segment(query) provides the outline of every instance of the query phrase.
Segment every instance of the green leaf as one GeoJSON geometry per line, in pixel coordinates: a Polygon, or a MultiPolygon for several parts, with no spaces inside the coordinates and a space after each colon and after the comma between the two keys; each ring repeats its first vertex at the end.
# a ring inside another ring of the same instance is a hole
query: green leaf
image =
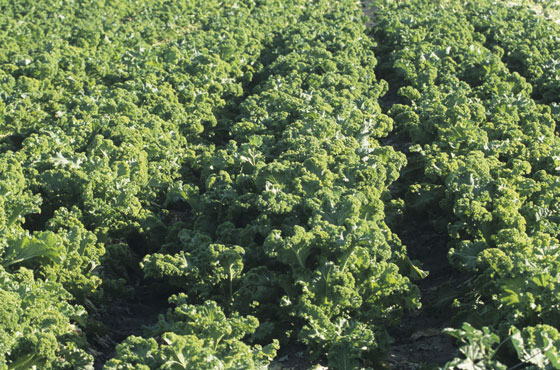
{"type": "Polygon", "coordinates": [[[10,240],[4,254],[3,259],[1,264],[5,267],[39,257],[45,257],[56,263],[61,263],[64,252],[60,239],[55,233],[48,231],[35,233],[33,236],[25,236],[17,240],[10,240]]]}

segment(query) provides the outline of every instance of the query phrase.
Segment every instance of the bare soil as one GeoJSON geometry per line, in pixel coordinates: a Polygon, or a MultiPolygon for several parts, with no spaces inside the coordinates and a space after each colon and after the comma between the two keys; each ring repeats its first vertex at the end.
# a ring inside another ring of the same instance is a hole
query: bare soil
{"type": "Polygon", "coordinates": [[[99,315],[95,318],[99,324],[99,328],[89,341],[93,346],[91,351],[95,359],[95,370],[101,370],[105,362],[116,355],[116,346],[130,335],[142,336],[143,327],[155,324],[160,314],[164,314],[168,309],[167,294],[163,295],[154,295],[158,290],[148,284],[143,284],[135,288],[135,296],[131,299],[118,298],[111,300],[99,315]]]}

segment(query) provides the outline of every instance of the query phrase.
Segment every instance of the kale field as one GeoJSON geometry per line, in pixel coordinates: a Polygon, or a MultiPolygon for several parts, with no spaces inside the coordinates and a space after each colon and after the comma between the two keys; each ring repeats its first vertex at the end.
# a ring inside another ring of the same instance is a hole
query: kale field
{"type": "Polygon", "coordinates": [[[0,0],[0,370],[50,369],[123,370],[331,369],[470,370],[560,369],[560,82],[560,2],[547,0],[151,0],[0,0]]]}

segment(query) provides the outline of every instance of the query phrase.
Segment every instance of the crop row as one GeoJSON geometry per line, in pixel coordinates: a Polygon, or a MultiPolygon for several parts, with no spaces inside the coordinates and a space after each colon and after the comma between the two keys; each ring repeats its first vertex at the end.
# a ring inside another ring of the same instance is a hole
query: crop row
{"type": "Polygon", "coordinates": [[[0,296],[0,368],[92,368],[96,351],[111,349],[99,347],[100,337],[109,330],[99,321],[112,300],[135,295],[134,284],[139,280],[153,282],[154,294],[169,293],[172,308],[140,336],[128,336],[105,366],[109,369],[176,368],[259,368],[267,365],[278,349],[278,342],[306,344],[310,359],[328,359],[330,367],[344,369],[377,363],[389,346],[388,325],[397,322],[404,309],[419,307],[418,289],[396,267],[406,261],[404,248],[385,223],[384,201],[390,199],[388,188],[406,162],[404,156],[376,141],[391,132],[392,120],[382,113],[377,101],[388,85],[374,76],[376,61],[362,21],[361,7],[351,1],[237,1],[130,1],[70,1],[8,2],[2,5],[0,67],[0,296]]]}
{"type": "MultiPolygon", "coordinates": [[[[469,21],[474,19],[461,2],[446,2],[445,6],[435,3],[407,1],[373,3],[378,8],[374,32],[387,61],[400,88],[402,103],[393,105],[390,111],[397,131],[410,145],[408,174],[411,184],[407,192],[406,205],[431,218],[433,222],[446,229],[451,237],[449,256],[450,264],[472,275],[467,288],[453,303],[463,327],[449,331],[464,343],[461,356],[448,364],[447,368],[463,368],[469,364],[483,368],[499,369],[526,363],[542,369],[559,367],[559,281],[560,263],[558,255],[559,200],[558,173],[560,169],[560,144],[550,106],[538,104],[532,99],[533,87],[519,73],[513,72],[502,60],[506,48],[497,38],[489,50],[486,37],[469,21]]],[[[499,33],[500,23],[496,23],[494,31],[499,33]]],[[[547,88],[536,80],[537,88],[547,88]]],[[[492,19],[492,14],[477,19],[492,19]]],[[[518,37],[514,32],[507,37],[518,37]]]]}
{"type": "Polygon", "coordinates": [[[476,31],[485,36],[485,45],[490,48],[499,47],[504,51],[503,60],[511,70],[516,71],[526,78],[533,87],[533,96],[535,100],[551,106],[554,114],[558,114],[558,107],[560,92],[560,85],[558,80],[560,53],[560,27],[555,18],[549,19],[538,14],[538,7],[516,6],[506,3],[491,1],[482,1],[473,4],[466,9],[465,14],[469,22],[474,26],[476,31]]]}
{"type": "Polygon", "coordinates": [[[258,6],[250,2],[242,6],[206,1],[204,6],[194,2],[120,2],[113,4],[93,1],[21,2],[2,4],[2,54],[0,58],[0,151],[0,248],[2,252],[2,323],[0,333],[0,366],[11,368],[91,368],[93,364],[92,349],[86,340],[104,333],[87,315],[104,310],[107,302],[119,296],[135,294],[131,287],[138,269],[137,255],[143,256],[151,243],[160,245],[161,231],[160,210],[165,202],[166,190],[182,177],[183,164],[199,148],[211,148],[211,137],[202,132],[218,124],[216,117],[243,92],[242,85],[250,80],[264,38],[271,37],[271,31],[298,14],[297,6],[284,16],[281,5],[273,3],[258,6]]]}
{"type": "MultiPolygon", "coordinates": [[[[397,178],[405,158],[388,147],[379,146],[375,138],[385,136],[391,128],[391,120],[382,114],[377,99],[387,86],[376,81],[373,71],[375,60],[361,22],[361,10],[350,2],[319,2],[308,4],[295,22],[288,23],[260,55],[263,65],[239,102],[237,115],[214,131],[224,130],[227,138],[212,148],[201,148],[191,169],[196,181],[185,179],[173,189],[186,216],[176,223],[161,249],[143,257],[142,266],[147,277],[164,280],[168,284],[186,292],[192,302],[212,300],[229,311],[256,316],[261,323],[253,335],[257,342],[279,338],[282,342],[297,341],[306,345],[311,360],[328,354],[330,367],[343,369],[373,363],[387,348],[386,324],[397,320],[404,307],[417,307],[417,290],[399,272],[395,262],[404,250],[385,224],[382,197],[387,195],[387,186],[397,178]]],[[[188,333],[177,321],[182,317],[174,314],[160,321],[156,335],[163,332],[188,333]]],[[[131,347],[120,346],[119,355],[125,361],[131,347]]],[[[223,347],[223,354],[232,350],[230,345],[223,347]]]]}
{"type": "Polygon", "coordinates": [[[453,306],[458,327],[447,331],[462,343],[461,354],[445,367],[503,369],[509,367],[560,368],[560,270],[558,233],[560,229],[560,139],[556,133],[558,26],[524,8],[490,2],[373,0],[372,39],[367,36],[360,4],[350,0],[136,1],[59,0],[17,1],[0,3],[0,369],[93,369],[113,352],[110,326],[103,323],[113,302],[165,295],[172,307],[152,324],[118,344],[105,369],[266,368],[281,346],[304,345],[308,360],[326,362],[333,370],[383,366],[391,339],[386,330],[399,322],[405,311],[420,308],[419,290],[408,278],[425,274],[408,259],[405,246],[387,225],[392,183],[407,185],[404,207],[407,213],[426,218],[450,236],[449,262],[471,277],[457,292],[453,306]],[[401,94],[386,115],[378,102],[389,89],[376,72],[401,94]],[[404,153],[380,143],[390,134],[404,153]],[[138,285],[152,291],[139,296],[138,285]]]}

